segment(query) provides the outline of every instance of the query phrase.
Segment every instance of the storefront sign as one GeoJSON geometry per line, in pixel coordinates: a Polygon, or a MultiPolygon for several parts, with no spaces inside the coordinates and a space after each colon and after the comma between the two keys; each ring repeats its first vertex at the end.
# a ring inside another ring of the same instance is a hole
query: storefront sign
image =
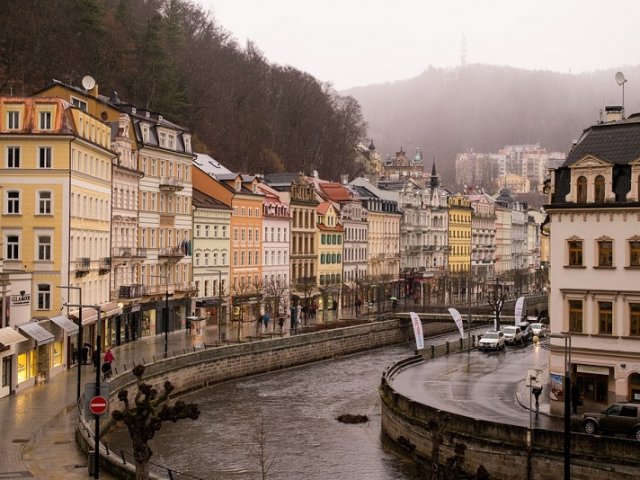
{"type": "Polygon", "coordinates": [[[611,370],[607,367],[604,367],[588,365],[583,365],[577,364],[576,369],[577,373],[585,373],[608,376],[611,370]]]}
{"type": "Polygon", "coordinates": [[[31,302],[31,294],[25,294],[16,295],[12,295],[11,297],[11,301],[12,305],[29,305],[31,302]]]}

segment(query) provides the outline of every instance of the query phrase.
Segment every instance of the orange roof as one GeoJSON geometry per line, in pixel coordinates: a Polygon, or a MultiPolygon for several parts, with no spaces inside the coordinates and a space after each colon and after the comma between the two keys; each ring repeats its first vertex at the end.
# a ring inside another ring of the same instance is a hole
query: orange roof
{"type": "Polygon", "coordinates": [[[353,200],[347,188],[343,185],[339,183],[321,183],[320,187],[329,199],[338,202],[342,201],[346,201],[353,200]]]}
{"type": "Polygon", "coordinates": [[[317,208],[317,213],[321,215],[325,215],[329,209],[331,205],[331,203],[329,202],[323,202],[319,204],[317,208]]]}

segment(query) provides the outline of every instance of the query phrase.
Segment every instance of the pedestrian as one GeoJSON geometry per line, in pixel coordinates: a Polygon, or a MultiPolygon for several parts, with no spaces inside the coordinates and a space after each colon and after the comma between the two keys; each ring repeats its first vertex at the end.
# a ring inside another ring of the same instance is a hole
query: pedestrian
{"type": "Polygon", "coordinates": [[[360,298],[357,298],[355,302],[356,317],[358,317],[360,313],[360,309],[362,305],[362,302],[360,298]]]}
{"type": "Polygon", "coordinates": [[[100,359],[97,348],[96,350],[95,348],[92,355],[92,362],[94,367],[94,371],[98,370],[100,359]]]}
{"type": "Polygon", "coordinates": [[[337,311],[338,307],[338,303],[337,300],[334,299],[333,301],[332,308],[335,311],[337,311]]]}
{"type": "Polygon", "coordinates": [[[278,320],[278,324],[280,328],[280,333],[284,332],[283,331],[284,321],[284,319],[281,315],[278,320]]]}
{"type": "Polygon", "coordinates": [[[395,314],[396,310],[397,312],[398,300],[394,298],[392,301],[392,310],[395,314]]]}
{"type": "Polygon", "coordinates": [[[115,359],[113,354],[111,348],[107,348],[104,358],[105,363],[111,364],[115,359]]]}
{"type": "Polygon", "coordinates": [[[539,411],[539,398],[542,392],[543,388],[543,386],[538,386],[540,387],[533,387],[532,391],[534,398],[535,396],[535,401],[536,411],[539,411]]]}
{"type": "Polygon", "coordinates": [[[295,315],[296,316],[292,317],[292,322],[294,325],[295,326],[301,318],[303,309],[301,305],[299,303],[295,308],[295,315]]]}
{"type": "Polygon", "coordinates": [[[262,318],[262,319],[264,326],[265,331],[268,331],[268,326],[270,321],[270,317],[268,313],[266,312],[265,312],[262,318]]]}
{"type": "Polygon", "coordinates": [[[86,365],[88,362],[88,354],[89,350],[85,343],[81,350],[81,360],[82,364],[86,365]]]}
{"type": "Polygon", "coordinates": [[[573,414],[577,414],[577,409],[580,403],[580,394],[578,386],[574,383],[571,388],[571,400],[572,410],[573,414]]]}

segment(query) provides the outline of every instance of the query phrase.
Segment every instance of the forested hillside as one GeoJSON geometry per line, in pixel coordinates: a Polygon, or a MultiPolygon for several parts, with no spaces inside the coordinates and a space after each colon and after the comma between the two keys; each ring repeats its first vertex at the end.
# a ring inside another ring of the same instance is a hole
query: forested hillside
{"type": "MultiPolygon", "coordinates": [[[[391,83],[355,88],[345,92],[358,100],[377,149],[383,154],[397,151],[401,147],[410,152],[419,146],[430,163],[435,156],[439,172],[444,174],[445,180],[453,181],[454,154],[472,149],[477,152],[493,152],[508,144],[539,143],[548,150],[567,152],[574,139],[579,138],[583,129],[598,121],[600,111],[606,105],[621,105],[622,91],[614,80],[615,70],[575,75],[544,71],[531,71],[507,67],[480,65],[469,65],[464,68],[448,69],[430,68],[415,78],[391,83]]],[[[640,67],[622,67],[628,81],[626,85],[625,106],[628,114],[640,111],[640,81],[640,67]]]]}
{"type": "Polygon", "coordinates": [[[167,118],[194,130],[197,151],[210,153],[233,170],[252,173],[317,169],[322,177],[337,179],[340,173],[355,173],[353,158],[355,144],[365,137],[366,129],[359,106],[353,98],[342,96],[310,75],[294,68],[270,64],[255,45],[241,46],[197,4],[187,0],[1,0],[0,5],[0,94],[29,94],[49,84],[54,78],[79,87],[84,74],[96,78],[101,93],[108,96],[116,90],[120,99],[162,114],[167,118]]]}

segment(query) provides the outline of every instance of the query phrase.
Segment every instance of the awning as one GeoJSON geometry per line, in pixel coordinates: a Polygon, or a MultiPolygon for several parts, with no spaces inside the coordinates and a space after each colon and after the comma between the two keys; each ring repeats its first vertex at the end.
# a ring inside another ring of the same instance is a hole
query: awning
{"type": "Polygon", "coordinates": [[[21,331],[31,338],[36,341],[37,345],[44,345],[53,342],[54,338],[53,334],[45,329],[35,322],[30,322],[32,323],[27,323],[18,327],[21,331]]]}
{"type": "Polygon", "coordinates": [[[3,347],[7,347],[24,341],[28,341],[28,339],[11,327],[0,328],[0,343],[3,347]]]}
{"type": "Polygon", "coordinates": [[[217,306],[220,302],[220,300],[216,298],[204,298],[196,301],[196,307],[200,308],[217,306]]]}
{"type": "MultiPolygon", "coordinates": [[[[101,308],[102,316],[103,318],[118,315],[122,312],[122,308],[117,305],[119,304],[113,302],[102,305],[101,308]]],[[[94,308],[84,308],[82,311],[82,321],[83,327],[93,323],[97,322],[97,310],[94,308]]],[[[76,311],[70,312],[70,317],[77,320],[80,312],[76,311]]]]}
{"type": "Polygon", "coordinates": [[[79,332],[79,327],[77,324],[70,320],[64,315],[60,315],[49,319],[54,323],[67,332],[67,334],[75,334],[79,332]]]}

